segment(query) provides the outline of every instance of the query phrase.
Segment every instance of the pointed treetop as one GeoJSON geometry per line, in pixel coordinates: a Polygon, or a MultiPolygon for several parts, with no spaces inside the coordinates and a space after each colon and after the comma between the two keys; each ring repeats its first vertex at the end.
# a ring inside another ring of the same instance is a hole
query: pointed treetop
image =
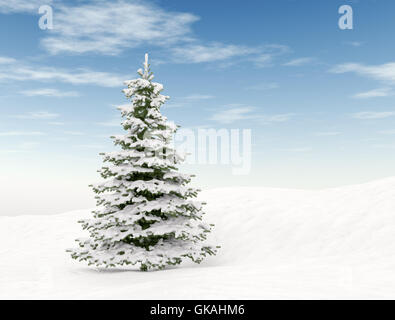
{"type": "Polygon", "coordinates": [[[145,54],[144,70],[144,75],[143,77],[144,79],[148,79],[149,75],[149,70],[148,57],[148,53],[145,54]]]}

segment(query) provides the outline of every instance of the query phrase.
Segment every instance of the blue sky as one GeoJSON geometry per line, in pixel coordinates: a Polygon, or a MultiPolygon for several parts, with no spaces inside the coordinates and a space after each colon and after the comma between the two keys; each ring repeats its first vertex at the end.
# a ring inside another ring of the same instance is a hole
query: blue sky
{"type": "Polygon", "coordinates": [[[90,1],[0,0],[0,122],[1,190],[5,200],[1,214],[53,213],[88,207],[93,204],[92,195],[87,185],[96,179],[101,160],[97,153],[113,148],[109,135],[120,132],[119,112],[113,107],[127,102],[122,93],[122,81],[135,77],[145,52],[149,52],[153,71],[171,99],[161,110],[168,118],[185,128],[235,128],[252,130],[252,169],[249,175],[233,176],[229,165],[190,165],[183,169],[197,174],[196,184],[206,188],[225,186],[266,186],[296,188],[320,188],[357,183],[395,175],[394,157],[395,153],[395,42],[391,40],[395,27],[395,3],[389,0],[339,1],[288,0],[224,1],[90,1]],[[338,26],[338,8],[344,4],[352,5],[354,16],[354,30],[340,30],[338,26]],[[40,30],[38,8],[48,3],[53,9],[53,30],[40,30]]]}

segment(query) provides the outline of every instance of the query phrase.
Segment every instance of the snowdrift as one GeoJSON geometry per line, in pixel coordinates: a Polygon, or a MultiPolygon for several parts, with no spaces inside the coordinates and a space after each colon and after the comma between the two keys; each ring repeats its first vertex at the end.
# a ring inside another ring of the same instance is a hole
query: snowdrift
{"type": "Polygon", "coordinates": [[[81,230],[76,221],[91,214],[89,209],[51,216],[34,216],[0,217],[0,298],[45,298],[168,299],[216,299],[225,298],[279,299],[366,298],[395,298],[395,177],[369,183],[318,191],[312,191],[260,188],[223,188],[202,192],[201,199],[207,202],[205,219],[216,224],[215,232],[210,240],[222,246],[219,256],[208,259],[200,265],[186,264],[182,267],[163,271],[143,273],[138,271],[121,269],[106,270],[91,268],[74,261],[63,250],[74,245],[74,239],[81,236],[81,230]]]}

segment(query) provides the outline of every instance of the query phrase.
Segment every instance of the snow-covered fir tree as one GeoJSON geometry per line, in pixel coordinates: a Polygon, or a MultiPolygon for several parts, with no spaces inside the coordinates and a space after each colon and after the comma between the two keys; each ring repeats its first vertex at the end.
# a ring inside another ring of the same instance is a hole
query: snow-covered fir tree
{"type": "Polygon", "coordinates": [[[215,255],[218,247],[205,244],[206,236],[211,230],[212,226],[202,222],[202,203],[192,199],[197,196],[198,190],[187,186],[193,176],[177,172],[176,165],[183,161],[184,157],[177,153],[172,146],[172,138],[178,127],[160,113],[160,107],[169,97],[161,94],[163,86],[152,81],[154,76],[151,72],[146,54],[144,68],[137,71],[141,78],[124,82],[127,88],[123,90],[127,98],[131,99],[131,105],[118,107],[124,119],[122,125],[127,134],[112,137],[116,146],[120,146],[123,150],[101,154],[104,158],[104,164],[100,173],[105,182],[92,186],[97,198],[97,209],[93,212],[94,218],[80,221],[84,229],[89,231],[90,238],[76,240],[80,247],[68,250],[73,258],[97,266],[114,267],[118,265],[138,265],[141,270],[162,269],[168,265],[177,265],[186,257],[199,264],[208,255],[215,255]]]}

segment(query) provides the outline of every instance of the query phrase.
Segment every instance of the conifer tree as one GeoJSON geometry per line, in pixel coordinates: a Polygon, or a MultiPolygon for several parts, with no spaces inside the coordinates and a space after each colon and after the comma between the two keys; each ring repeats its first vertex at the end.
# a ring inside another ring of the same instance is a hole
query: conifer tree
{"type": "Polygon", "coordinates": [[[73,258],[97,266],[114,267],[118,265],[137,265],[144,271],[151,269],[162,269],[168,265],[180,264],[185,257],[199,264],[207,255],[215,255],[218,247],[205,244],[206,236],[211,230],[212,226],[202,222],[202,203],[192,199],[197,196],[198,190],[187,186],[193,176],[177,172],[177,167],[184,159],[171,145],[172,138],[178,127],[160,113],[160,107],[169,97],[161,94],[163,86],[152,81],[154,77],[150,70],[146,53],[144,68],[137,71],[141,78],[124,82],[127,87],[123,91],[127,98],[131,100],[131,104],[119,107],[123,118],[122,125],[127,134],[112,137],[116,146],[122,147],[120,151],[102,153],[104,164],[100,173],[105,182],[91,186],[96,194],[97,204],[93,219],[79,221],[85,229],[89,231],[90,238],[76,240],[80,247],[68,250],[73,258]]]}

